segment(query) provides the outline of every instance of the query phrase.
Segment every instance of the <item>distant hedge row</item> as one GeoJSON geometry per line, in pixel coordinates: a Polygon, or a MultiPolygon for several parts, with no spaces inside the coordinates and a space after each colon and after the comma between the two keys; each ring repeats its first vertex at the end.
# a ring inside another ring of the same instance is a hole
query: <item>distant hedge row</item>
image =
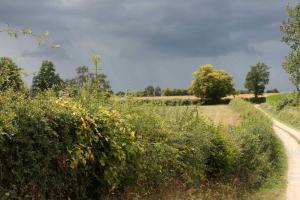
{"type": "Polygon", "coordinates": [[[230,99],[223,99],[217,102],[208,100],[196,99],[137,99],[135,101],[140,104],[151,104],[155,105],[172,106],[181,106],[200,105],[207,105],[224,104],[228,104],[230,101],[230,99]]]}
{"type": "MultiPolygon", "coordinates": [[[[215,101],[207,99],[135,99],[135,101],[141,104],[150,104],[157,105],[176,106],[181,106],[200,105],[210,105],[225,104],[229,104],[231,100],[232,99],[226,98],[216,101],[215,101]]],[[[241,98],[244,100],[253,103],[262,103],[266,102],[266,98],[264,97],[260,97],[256,99],[251,97],[252,98],[241,98]]]]}

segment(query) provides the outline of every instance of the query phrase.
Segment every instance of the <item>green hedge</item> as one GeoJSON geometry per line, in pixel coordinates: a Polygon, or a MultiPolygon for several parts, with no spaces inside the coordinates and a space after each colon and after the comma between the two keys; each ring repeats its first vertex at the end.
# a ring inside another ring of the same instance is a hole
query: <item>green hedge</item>
{"type": "Polygon", "coordinates": [[[232,100],[230,106],[240,114],[243,119],[241,126],[231,130],[232,134],[235,135],[235,144],[238,150],[235,156],[237,172],[239,177],[253,185],[258,187],[264,183],[269,178],[276,175],[276,173],[284,174],[283,169],[285,157],[281,142],[279,140],[273,132],[272,123],[270,119],[252,105],[242,100],[232,100]]]}
{"type": "Polygon", "coordinates": [[[6,94],[1,95],[0,102],[1,113],[0,118],[0,199],[98,199],[104,194],[119,186],[128,172],[128,164],[140,149],[135,140],[134,132],[128,123],[115,111],[106,110],[103,106],[92,111],[68,98],[58,99],[51,96],[44,95],[33,98],[28,98],[18,94],[6,94]]]}
{"type": "Polygon", "coordinates": [[[7,92],[0,95],[0,198],[5,199],[104,199],[121,198],[130,194],[140,198],[162,191],[169,186],[179,182],[184,186],[199,186],[206,182],[223,180],[229,182],[239,180],[250,187],[259,186],[271,174],[277,162],[277,144],[272,132],[270,121],[267,120],[248,103],[234,100],[231,104],[233,108],[243,112],[244,123],[239,127],[228,130],[214,125],[198,115],[198,110],[187,108],[184,112],[172,111],[166,106],[157,106],[150,104],[141,104],[133,100],[129,100],[117,102],[107,102],[97,99],[82,97],[75,98],[64,97],[58,98],[49,93],[41,94],[36,97],[30,97],[11,92],[7,92]]]}

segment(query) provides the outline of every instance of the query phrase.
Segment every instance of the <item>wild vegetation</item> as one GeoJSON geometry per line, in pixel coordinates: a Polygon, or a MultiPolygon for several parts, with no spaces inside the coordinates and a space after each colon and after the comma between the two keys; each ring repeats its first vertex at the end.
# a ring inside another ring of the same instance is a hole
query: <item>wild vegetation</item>
{"type": "MultiPolygon", "coordinates": [[[[246,117],[240,126],[227,130],[210,123],[193,109],[188,109],[184,112],[173,110],[171,116],[166,106],[162,106],[137,104],[129,99],[125,101],[111,101],[104,96],[101,100],[92,93],[86,93],[84,89],[75,96],[69,97],[66,90],[63,96],[58,97],[52,92],[41,93],[34,97],[8,90],[1,93],[0,103],[1,107],[0,122],[1,131],[0,154],[1,163],[0,194],[2,199],[20,198],[25,199],[85,199],[116,198],[120,196],[131,198],[143,198],[162,193],[170,187],[176,185],[181,188],[199,188],[214,182],[229,183],[237,189],[234,194],[236,199],[245,194],[246,188],[258,189],[275,171],[281,157],[278,147],[278,142],[272,133],[271,124],[263,115],[257,112],[250,104],[238,100],[232,101],[231,106],[239,110],[243,110],[242,117],[246,117]]],[[[204,189],[200,196],[206,194],[204,189]]]]}
{"type": "Polygon", "coordinates": [[[267,98],[266,104],[262,106],[263,108],[275,117],[281,121],[295,128],[300,129],[300,108],[298,103],[297,102],[297,94],[293,93],[284,93],[276,95],[275,95],[268,97],[267,98]]]}
{"type": "MultiPolygon", "coordinates": [[[[86,66],[77,67],[77,76],[72,79],[64,80],[55,71],[54,64],[50,61],[44,61],[39,71],[34,77],[31,89],[22,81],[22,70],[9,58],[0,58],[0,199],[8,199],[120,199],[170,199],[174,198],[207,199],[240,199],[252,197],[254,193],[259,196],[262,189],[274,193],[274,189],[282,194],[285,183],[285,155],[280,142],[273,132],[271,120],[249,103],[243,100],[234,98],[238,93],[233,84],[233,77],[228,73],[209,64],[201,66],[195,71],[192,83],[189,89],[164,88],[148,86],[142,91],[118,93],[123,98],[114,98],[110,83],[100,69],[101,57],[91,52],[93,70],[86,66]],[[193,94],[195,98],[183,99],[136,99],[131,96],[153,97],[157,96],[186,95],[193,94]],[[217,103],[230,103],[227,106],[206,107],[202,105],[208,102],[217,103]],[[224,100],[227,95],[233,95],[233,98],[224,100]],[[223,112],[217,121],[217,112],[223,112]]],[[[299,41],[295,39],[299,31],[298,20],[300,5],[288,9],[290,19],[282,24],[282,31],[286,34],[282,40],[291,45],[292,51],[283,65],[299,94],[299,63],[297,58],[299,41]]],[[[268,97],[267,103],[271,105],[270,109],[278,118],[300,128],[299,98],[288,95],[268,97]]],[[[247,76],[245,85],[249,92],[253,92],[255,99],[263,93],[269,80],[269,69],[263,62],[252,66],[247,76]]],[[[47,39],[48,33],[38,36],[29,29],[18,30],[8,27],[3,30],[13,37],[22,35],[35,37],[39,45],[47,39]]]]}

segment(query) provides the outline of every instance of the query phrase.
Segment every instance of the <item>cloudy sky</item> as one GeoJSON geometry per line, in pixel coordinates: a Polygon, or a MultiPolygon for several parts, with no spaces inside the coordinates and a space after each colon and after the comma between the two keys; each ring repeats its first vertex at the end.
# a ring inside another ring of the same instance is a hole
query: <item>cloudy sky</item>
{"type": "Polygon", "coordinates": [[[81,65],[91,65],[89,54],[90,49],[101,54],[103,59],[102,69],[107,74],[114,90],[139,89],[149,85],[186,88],[190,83],[194,72],[200,64],[209,63],[226,70],[234,76],[236,87],[242,88],[245,77],[250,65],[262,61],[271,67],[271,80],[268,88],[277,88],[281,90],[292,90],[293,88],[281,66],[282,61],[289,50],[281,41],[280,22],[286,18],[285,9],[286,5],[295,5],[299,0],[166,0],[44,0],[0,0],[0,28],[7,24],[20,28],[30,27],[37,33],[50,32],[49,37],[61,45],[59,49],[51,49],[45,45],[37,46],[33,39],[27,38],[12,39],[0,32],[0,56],[16,56],[15,62],[27,72],[26,82],[30,83],[32,74],[37,71],[43,60],[51,60],[55,63],[57,71],[65,78],[69,78],[75,75],[75,68],[81,65]]]}

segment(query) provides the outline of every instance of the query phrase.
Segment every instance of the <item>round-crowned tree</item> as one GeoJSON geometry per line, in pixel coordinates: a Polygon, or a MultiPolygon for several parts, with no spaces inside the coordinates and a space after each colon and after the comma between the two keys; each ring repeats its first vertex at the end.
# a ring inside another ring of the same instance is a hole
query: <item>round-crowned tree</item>
{"type": "Polygon", "coordinates": [[[258,98],[258,95],[262,95],[264,93],[265,87],[268,84],[269,80],[269,76],[270,72],[269,71],[269,67],[265,64],[260,62],[250,67],[252,68],[250,70],[247,74],[245,84],[245,88],[247,88],[249,92],[253,92],[255,98],[258,98]]]}
{"type": "Polygon", "coordinates": [[[213,101],[217,101],[226,96],[230,94],[234,91],[233,83],[233,79],[231,75],[223,70],[216,69],[213,65],[209,64],[206,64],[201,66],[194,72],[193,76],[194,78],[189,89],[191,94],[201,98],[213,101]]]}

